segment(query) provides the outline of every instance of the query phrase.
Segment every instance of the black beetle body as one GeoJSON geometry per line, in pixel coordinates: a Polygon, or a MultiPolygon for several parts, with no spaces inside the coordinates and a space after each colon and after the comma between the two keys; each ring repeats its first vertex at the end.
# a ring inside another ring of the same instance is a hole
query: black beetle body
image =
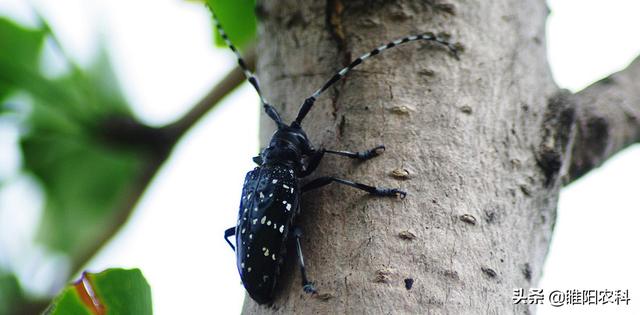
{"type": "Polygon", "coordinates": [[[277,136],[284,136],[285,140],[275,137],[271,146],[265,150],[261,158],[262,164],[247,174],[244,183],[237,226],[235,231],[237,248],[236,252],[239,272],[243,283],[247,291],[253,299],[260,303],[268,302],[272,297],[280,267],[285,253],[288,234],[294,218],[299,210],[299,204],[300,188],[298,179],[301,159],[300,155],[301,149],[289,144],[282,149],[283,145],[292,143],[291,139],[301,139],[294,131],[277,132],[277,136]],[[288,157],[292,159],[282,160],[288,157]]]}
{"type": "Polygon", "coordinates": [[[281,264],[284,260],[287,238],[294,237],[301,272],[303,289],[308,293],[316,293],[315,288],[306,275],[300,240],[302,234],[300,228],[293,225],[296,216],[300,211],[300,195],[308,191],[333,183],[342,184],[365,191],[372,195],[405,198],[406,192],[394,188],[380,188],[339,178],[327,176],[315,179],[303,185],[299,185],[299,179],[311,174],[317,167],[326,152],[359,160],[367,160],[376,156],[384,151],[384,145],[362,152],[336,151],[321,149],[314,149],[301,126],[302,121],[320,95],[332,85],[365,60],[387,49],[412,41],[423,40],[443,45],[457,58],[458,46],[447,41],[446,37],[429,33],[409,36],[389,42],[357,58],[333,76],[303,102],[296,118],[290,125],[285,124],[275,108],[263,99],[258,82],[226,35],[214,14],[214,20],[219,33],[236,55],[239,63],[249,81],[257,91],[266,114],[276,123],[277,127],[268,147],[262,151],[261,155],[253,158],[259,166],[247,174],[244,182],[237,224],[225,231],[225,239],[236,252],[238,270],[244,286],[251,297],[260,304],[267,303],[273,300],[281,264]],[[227,239],[234,235],[237,248],[227,239]]]}
{"type": "Polygon", "coordinates": [[[236,252],[237,266],[243,285],[251,297],[257,302],[262,304],[272,301],[280,269],[286,250],[287,240],[290,235],[295,238],[302,276],[302,284],[305,292],[312,293],[317,291],[311,282],[307,280],[299,238],[301,234],[299,228],[292,228],[295,217],[300,211],[300,196],[303,192],[335,182],[351,186],[379,196],[397,196],[403,198],[407,194],[397,189],[378,188],[333,177],[321,177],[301,187],[298,179],[312,173],[325,153],[338,154],[362,160],[373,158],[385,150],[383,146],[359,153],[325,150],[315,150],[300,126],[295,122],[290,126],[280,125],[267,148],[254,161],[260,165],[247,173],[244,181],[237,223],[235,228],[228,229],[225,233],[225,238],[236,252]],[[236,236],[235,241],[237,248],[227,239],[232,235],[236,236]]]}
{"type": "Polygon", "coordinates": [[[277,164],[260,166],[247,174],[243,189],[239,215],[239,221],[235,230],[238,247],[236,251],[239,274],[247,291],[253,299],[260,303],[264,303],[272,299],[272,295],[276,284],[279,268],[285,253],[285,247],[290,227],[298,210],[299,198],[299,192],[298,182],[291,168],[277,164]]]}

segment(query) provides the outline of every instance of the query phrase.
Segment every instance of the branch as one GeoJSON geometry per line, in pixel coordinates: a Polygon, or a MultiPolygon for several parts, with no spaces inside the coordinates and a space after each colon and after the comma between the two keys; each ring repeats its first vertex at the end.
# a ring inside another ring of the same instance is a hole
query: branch
{"type": "MultiPolygon", "coordinates": [[[[241,84],[246,79],[242,70],[238,66],[226,75],[224,79],[217,85],[199,102],[187,113],[181,118],[166,127],[177,138],[179,138],[195,124],[200,119],[209,111],[217,105],[219,101],[241,84]]],[[[245,62],[250,70],[255,69],[256,57],[255,47],[249,47],[245,57],[245,62]]]]}
{"type": "Polygon", "coordinates": [[[576,112],[574,126],[574,135],[568,159],[567,171],[564,180],[565,184],[573,181],[600,165],[611,156],[628,146],[640,141],[640,56],[625,69],[599,81],[572,96],[576,106],[576,112]]]}
{"type": "Polygon", "coordinates": [[[126,223],[142,195],[160,167],[166,160],[169,155],[167,151],[167,154],[155,157],[135,179],[129,190],[129,194],[125,198],[121,206],[113,212],[113,214],[109,220],[105,222],[106,228],[98,235],[94,238],[94,242],[84,251],[71,259],[71,264],[70,268],[72,275],[80,273],[83,267],[120,229],[126,223]]]}
{"type": "MultiPolygon", "coordinates": [[[[159,139],[165,139],[166,143],[162,144],[162,148],[154,151],[154,158],[146,167],[133,184],[128,195],[120,208],[115,211],[111,219],[105,223],[106,228],[102,234],[98,235],[94,243],[84,252],[73,259],[71,265],[71,270],[75,273],[79,272],[82,267],[115,235],[129,218],[139,199],[157,171],[167,159],[172,149],[179,139],[209,111],[215,107],[222,99],[237,87],[245,81],[244,75],[240,67],[235,67],[206,95],[186,114],[175,122],[161,128],[154,129],[159,139]]],[[[246,62],[250,69],[255,68],[255,50],[251,48],[247,52],[246,62]]]]}

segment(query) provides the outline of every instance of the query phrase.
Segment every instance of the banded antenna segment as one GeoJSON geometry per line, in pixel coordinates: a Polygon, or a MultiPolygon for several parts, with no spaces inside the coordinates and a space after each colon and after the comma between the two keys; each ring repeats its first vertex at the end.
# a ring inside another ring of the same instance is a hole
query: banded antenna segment
{"type": "Polygon", "coordinates": [[[301,106],[297,117],[293,123],[300,124],[315,102],[318,97],[332,85],[344,77],[354,68],[370,57],[377,55],[383,51],[409,42],[420,40],[425,40],[434,42],[444,46],[451,52],[456,59],[458,59],[458,53],[459,49],[456,44],[448,41],[444,36],[438,35],[437,35],[430,32],[418,35],[412,35],[392,41],[385,45],[380,46],[367,53],[362,55],[354,60],[348,65],[336,73],[309,97],[305,100],[301,106]]]}

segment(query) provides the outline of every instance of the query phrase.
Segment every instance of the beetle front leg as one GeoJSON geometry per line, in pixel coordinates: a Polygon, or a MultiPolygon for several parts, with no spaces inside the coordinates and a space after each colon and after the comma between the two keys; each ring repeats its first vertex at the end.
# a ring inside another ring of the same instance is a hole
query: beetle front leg
{"type": "Polygon", "coordinates": [[[337,151],[333,150],[321,149],[314,151],[309,155],[308,163],[306,170],[301,174],[301,178],[307,176],[313,172],[318,166],[325,153],[333,154],[343,156],[354,159],[357,159],[361,161],[365,161],[380,155],[385,151],[385,145],[380,145],[368,150],[359,152],[343,151],[337,151]]]}
{"type": "Polygon", "coordinates": [[[299,263],[300,267],[302,280],[302,284],[304,292],[312,294],[317,292],[317,291],[313,283],[308,280],[305,268],[304,259],[302,252],[301,246],[300,239],[302,235],[302,230],[298,226],[294,226],[291,233],[294,239],[295,239],[298,258],[299,263]]]}
{"type": "Polygon", "coordinates": [[[341,151],[327,150],[323,150],[327,153],[334,154],[364,161],[373,158],[382,154],[385,150],[385,145],[380,145],[373,148],[365,151],[359,152],[341,151]]]}

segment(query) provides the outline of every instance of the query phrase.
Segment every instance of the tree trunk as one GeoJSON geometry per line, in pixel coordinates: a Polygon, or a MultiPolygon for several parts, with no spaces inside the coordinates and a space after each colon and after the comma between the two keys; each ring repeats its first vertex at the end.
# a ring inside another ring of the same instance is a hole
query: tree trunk
{"type": "MultiPolygon", "coordinates": [[[[399,187],[409,192],[406,200],[372,197],[350,188],[334,184],[304,196],[298,223],[305,232],[302,244],[309,277],[315,282],[320,294],[312,296],[302,293],[299,271],[291,261],[283,271],[282,288],[272,306],[260,306],[247,297],[243,313],[394,314],[527,313],[535,309],[512,301],[514,287],[526,290],[539,280],[552,233],[559,190],[563,185],[589,171],[614,153],[640,139],[640,63],[575,95],[559,89],[552,79],[546,57],[545,20],[549,12],[544,0],[458,1],[454,4],[433,1],[329,0],[325,2],[308,0],[263,0],[256,9],[261,20],[258,71],[267,100],[273,103],[288,121],[293,119],[303,99],[313,93],[324,81],[353,58],[391,40],[428,31],[448,33],[465,48],[458,61],[439,46],[421,42],[410,43],[374,56],[321,96],[302,125],[316,146],[344,150],[364,150],[384,143],[388,150],[381,156],[361,164],[333,156],[326,157],[312,177],[331,175],[386,187],[399,187]]],[[[275,125],[262,115],[262,144],[266,145],[275,125]]]]}

